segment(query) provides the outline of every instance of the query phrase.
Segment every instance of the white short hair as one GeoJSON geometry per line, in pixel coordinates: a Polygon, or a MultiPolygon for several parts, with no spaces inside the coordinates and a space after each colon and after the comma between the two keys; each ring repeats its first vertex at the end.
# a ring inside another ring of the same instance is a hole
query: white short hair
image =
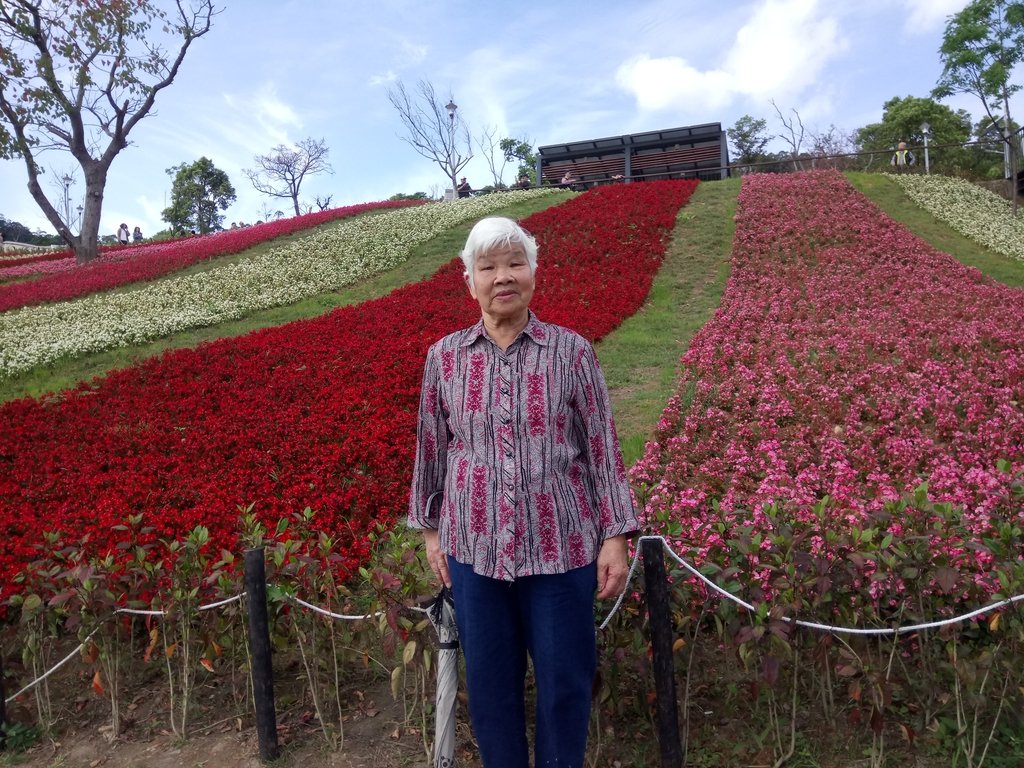
{"type": "Polygon", "coordinates": [[[496,248],[518,246],[524,251],[532,274],[536,273],[538,248],[534,237],[513,220],[505,217],[486,217],[477,222],[469,233],[465,246],[460,255],[465,267],[465,273],[472,284],[473,278],[473,270],[477,256],[490,251],[496,248]]]}

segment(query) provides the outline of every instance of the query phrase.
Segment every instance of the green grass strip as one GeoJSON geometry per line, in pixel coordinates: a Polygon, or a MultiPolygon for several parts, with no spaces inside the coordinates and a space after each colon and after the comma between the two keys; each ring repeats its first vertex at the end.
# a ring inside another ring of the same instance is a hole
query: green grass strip
{"type": "Polygon", "coordinates": [[[680,212],[663,264],[654,281],[644,308],[597,345],[597,352],[609,386],[617,428],[626,464],[631,465],[642,456],[645,443],[650,440],[669,398],[677,386],[680,359],[693,336],[710,318],[719,304],[729,275],[736,203],[740,187],[740,178],[701,184],[680,212]]]}

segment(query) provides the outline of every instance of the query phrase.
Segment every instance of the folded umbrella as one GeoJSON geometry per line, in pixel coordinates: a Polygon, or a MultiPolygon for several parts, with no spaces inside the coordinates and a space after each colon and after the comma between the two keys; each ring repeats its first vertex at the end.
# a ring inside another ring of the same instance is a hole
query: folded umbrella
{"type": "Polygon", "coordinates": [[[450,588],[444,586],[439,594],[425,606],[427,614],[438,635],[439,641],[435,667],[437,675],[435,706],[435,736],[433,754],[435,768],[450,768],[454,766],[456,715],[456,697],[458,685],[458,632],[455,619],[455,606],[450,588]]]}

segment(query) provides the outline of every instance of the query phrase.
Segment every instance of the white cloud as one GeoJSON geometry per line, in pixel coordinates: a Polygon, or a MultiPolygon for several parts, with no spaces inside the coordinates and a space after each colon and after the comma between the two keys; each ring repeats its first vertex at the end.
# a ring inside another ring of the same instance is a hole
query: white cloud
{"type": "Polygon", "coordinates": [[[624,62],[616,73],[616,83],[633,95],[641,110],[685,109],[692,104],[698,104],[703,111],[722,109],[741,96],[763,99],[793,97],[815,84],[828,63],[848,48],[836,19],[820,14],[817,0],[763,0],[749,19],[736,33],[732,46],[719,67],[703,69],[678,56],[653,58],[646,54],[637,55],[624,62]]]}
{"type": "Polygon", "coordinates": [[[369,86],[375,86],[386,85],[394,82],[398,79],[397,75],[394,71],[390,70],[385,73],[380,75],[372,75],[369,80],[369,86]]]}
{"type": "Polygon", "coordinates": [[[904,0],[903,5],[907,8],[903,30],[908,33],[915,34],[926,34],[944,26],[947,17],[960,11],[967,5],[968,0],[904,0]]]}

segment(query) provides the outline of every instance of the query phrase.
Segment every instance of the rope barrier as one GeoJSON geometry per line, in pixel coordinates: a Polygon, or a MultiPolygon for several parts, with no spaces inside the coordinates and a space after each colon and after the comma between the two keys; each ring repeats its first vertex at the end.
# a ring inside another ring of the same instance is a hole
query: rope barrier
{"type": "Polygon", "coordinates": [[[357,615],[337,614],[309,603],[295,596],[288,595],[289,599],[306,608],[322,615],[338,620],[349,620],[356,621],[380,617],[384,613],[379,611],[375,613],[362,615],[357,615]]]}
{"type": "MultiPolygon", "coordinates": [[[[64,665],[83,649],[101,627],[96,627],[77,647],[53,667],[15,693],[5,698],[5,704],[9,704],[21,695],[39,684],[64,665]]],[[[114,611],[115,616],[119,614],[155,616],[165,616],[167,612],[160,610],[134,609],[128,608],[119,608],[114,611]]],[[[199,606],[197,610],[202,611],[214,609],[240,600],[246,596],[244,591],[236,595],[213,603],[199,606]]]]}
{"type": "Polygon", "coordinates": [[[5,704],[9,704],[22,694],[33,688],[51,675],[69,661],[82,650],[99,628],[97,627],[72,651],[52,668],[14,694],[5,698],[5,704]]]}
{"type": "MultiPolygon", "coordinates": [[[[900,627],[886,628],[861,628],[841,627],[785,617],[781,620],[797,626],[825,632],[860,635],[898,635],[946,626],[965,621],[1024,600],[1024,593],[974,610],[966,614],[937,621],[900,627]]],[[[673,550],[664,536],[647,535],[639,537],[624,586],[615,603],[599,626],[601,630],[605,629],[620,609],[635,575],[640,559],[640,544],[645,541],[658,541],[671,558],[715,592],[750,611],[757,611],[754,606],[729,592],[711,580],[673,550]]],[[[98,626],[72,651],[52,668],[4,700],[8,704],[27,691],[33,688],[63,666],[82,650],[99,628],[98,626]]],[[[380,611],[363,615],[334,613],[291,595],[286,595],[290,600],[307,609],[336,620],[358,621],[381,617],[384,613],[380,611]]],[[[217,602],[198,606],[198,611],[210,610],[244,599],[245,591],[217,602]]],[[[165,616],[165,611],[158,610],[120,608],[115,610],[114,614],[165,616]]],[[[426,613],[427,609],[411,605],[410,610],[426,613]]]]}
{"type": "MultiPolygon", "coordinates": [[[[899,627],[885,628],[859,628],[841,627],[786,617],[781,619],[794,625],[825,632],[859,635],[898,635],[946,626],[964,621],[1024,600],[1024,593],[974,610],[966,614],[937,621],[899,627]]],[[[674,551],[663,536],[648,535],[639,537],[626,582],[620,595],[610,612],[599,627],[604,630],[619,609],[635,573],[640,557],[640,543],[644,541],[658,541],[675,561],[692,574],[696,576],[714,591],[750,611],[756,611],[755,607],[729,592],[712,581],[674,551]]]]}

